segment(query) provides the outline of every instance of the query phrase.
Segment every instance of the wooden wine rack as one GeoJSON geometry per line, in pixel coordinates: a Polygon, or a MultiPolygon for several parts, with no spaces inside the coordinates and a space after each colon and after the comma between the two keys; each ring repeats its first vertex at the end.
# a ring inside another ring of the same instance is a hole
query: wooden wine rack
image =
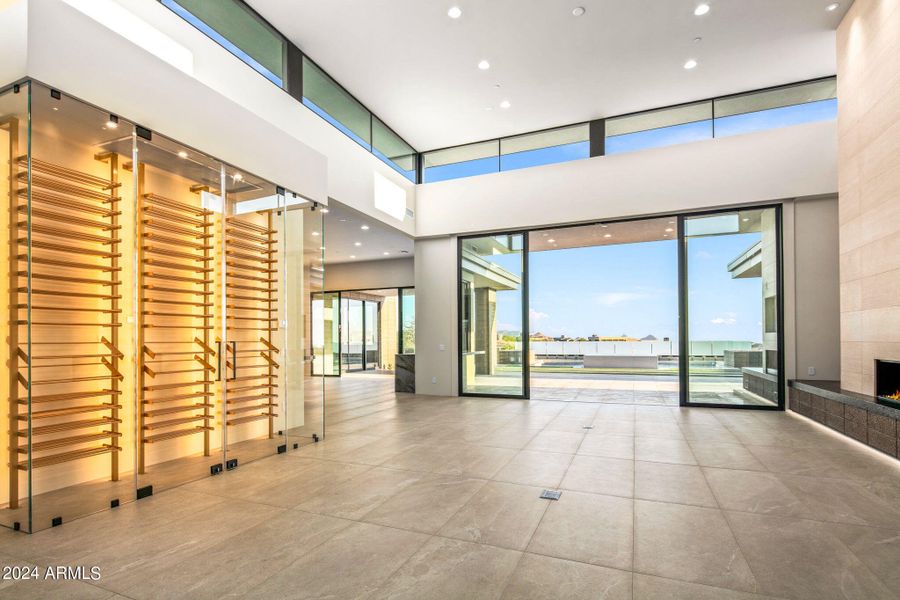
{"type": "Polygon", "coordinates": [[[140,324],[138,336],[140,405],[138,418],[139,444],[138,473],[146,473],[147,446],[187,436],[203,435],[204,456],[210,456],[210,433],[213,429],[216,367],[212,363],[219,354],[212,341],[214,309],[213,212],[202,207],[145,191],[144,165],[138,165],[139,312],[140,324]]]}
{"type": "Polygon", "coordinates": [[[268,438],[274,438],[278,393],[277,372],[281,365],[274,358],[281,352],[274,340],[278,327],[277,264],[276,231],[273,227],[273,213],[258,213],[266,219],[266,225],[256,224],[245,218],[234,216],[226,218],[225,237],[226,290],[225,297],[227,341],[226,366],[231,375],[226,380],[226,425],[233,426],[263,420],[268,420],[268,438]]]}
{"type": "MultiPolygon", "coordinates": [[[[11,378],[10,393],[10,509],[19,507],[18,472],[103,455],[110,455],[110,480],[119,480],[121,385],[119,338],[121,286],[118,157],[106,152],[92,158],[108,165],[109,177],[101,177],[32,157],[20,156],[10,161],[10,321],[11,378]]],[[[10,156],[15,156],[15,136],[11,140],[13,147],[10,156]]]]}

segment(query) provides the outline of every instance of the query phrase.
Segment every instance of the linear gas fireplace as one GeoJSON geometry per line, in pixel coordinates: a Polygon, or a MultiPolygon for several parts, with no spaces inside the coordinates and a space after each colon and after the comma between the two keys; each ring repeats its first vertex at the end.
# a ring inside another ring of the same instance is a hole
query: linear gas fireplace
{"type": "Polygon", "coordinates": [[[900,408],[900,361],[880,360],[876,358],[875,365],[875,383],[876,395],[878,403],[894,407],[895,408],[900,408]]]}

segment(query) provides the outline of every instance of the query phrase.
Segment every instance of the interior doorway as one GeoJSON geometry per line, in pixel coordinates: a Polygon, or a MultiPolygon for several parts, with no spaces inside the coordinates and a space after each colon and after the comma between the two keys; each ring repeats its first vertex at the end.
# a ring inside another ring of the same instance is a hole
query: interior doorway
{"type": "Polygon", "coordinates": [[[413,288],[386,288],[369,290],[346,290],[314,293],[311,298],[312,330],[313,373],[334,376],[358,373],[379,374],[393,374],[397,354],[414,354],[415,295],[413,288]]]}

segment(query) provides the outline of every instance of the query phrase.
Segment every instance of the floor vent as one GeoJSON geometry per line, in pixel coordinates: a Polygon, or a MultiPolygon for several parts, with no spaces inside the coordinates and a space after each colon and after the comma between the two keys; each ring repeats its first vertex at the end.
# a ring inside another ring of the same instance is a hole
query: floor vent
{"type": "Polygon", "coordinates": [[[555,500],[559,500],[562,492],[558,490],[552,490],[544,489],[539,497],[542,499],[555,500]]]}

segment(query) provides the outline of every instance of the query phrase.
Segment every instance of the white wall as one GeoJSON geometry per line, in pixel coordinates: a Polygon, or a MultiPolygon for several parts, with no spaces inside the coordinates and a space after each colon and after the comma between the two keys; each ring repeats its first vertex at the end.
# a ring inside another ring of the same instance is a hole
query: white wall
{"type": "Polygon", "coordinates": [[[620,217],[679,212],[711,207],[746,204],[777,199],[836,193],[836,121],[826,121],[666,147],[421,185],[417,193],[417,235],[421,237],[531,227],[620,217]]]}
{"type": "Polygon", "coordinates": [[[0,38],[0,86],[4,86],[9,83],[24,77],[26,72],[27,24],[27,2],[19,0],[0,0],[0,29],[3,33],[0,38]]]}
{"type": "MultiPolygon", "coordinates": [[[[374,173],[382,174],[405,192],[408,208],[415,210],[415,186],[336,129],[160,3],[143,0],[114,0],[120,5],[193,53],[193,76],[186,75],[59,0],[13,0],[10,8],[0,9],[0,26],[13,21],[14,10],[28,10],[27,66],[24,72],[7,66],[5,54],[0,74],[15,73],[10,79],[32,77],[207,152],[324,204],[331,197],[410,234],[415,230],[414,218],[398,220],[374,208],[374,173]]],[[[7,47],[9,39],[0,41],[0,49],[7,47]]],[[[3,27],[3,31],[21,30],[3,27]]]]}
{"type": "Polygon", "coordinates": [[[457,242],[455,236],[415,241],[416,328],[416,391],[420,394],[455,396],[458,390],[457,369],[457,303],[456,299],[457,285],[457,242]]]}
{"type": "Polygon", "coordinates": [[[796,377],[803,379],[840,380],[840,318],[838,208],[837,196],[824,197],[794,202],[794,262],[796,365],[796,377]],[[816,375],[808,375],[808,367],[816,368],[816,375]]]}
{"type": "Polygon", "coordinates": [[[402,259],[367,261],[333,264],[327,264],[325,270],[325,284],[324,289],[330,291],[375,289],[405,287],[415,286],[414,264],[414,258],[402,258],[402,259]]]}

